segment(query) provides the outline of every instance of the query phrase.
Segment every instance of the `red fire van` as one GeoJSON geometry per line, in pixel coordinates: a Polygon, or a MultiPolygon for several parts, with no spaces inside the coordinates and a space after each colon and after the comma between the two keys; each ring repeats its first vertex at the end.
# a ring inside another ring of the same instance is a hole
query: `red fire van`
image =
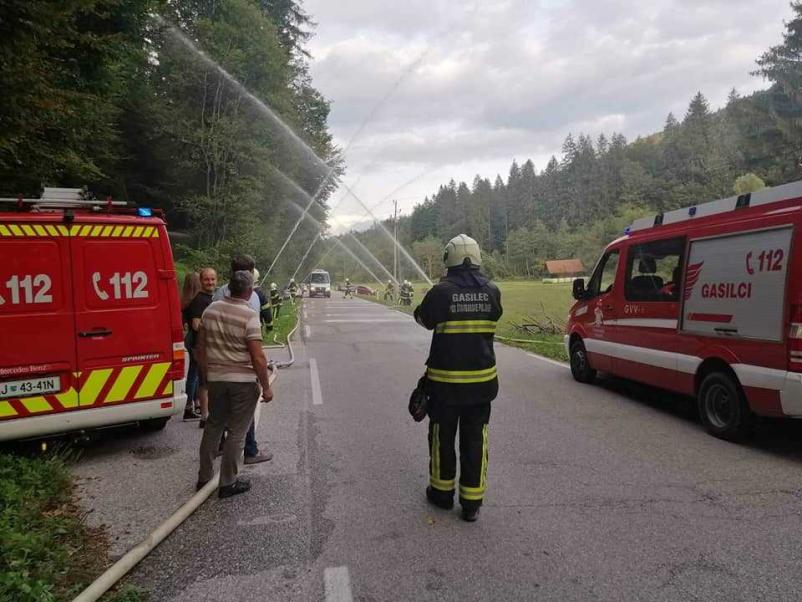
{"type": "Polygon", "coordinates": [[[121,203],[83,200],[76,189],[46,189],[42,199],[5,199],[0,214],[0,440],[20,439],[133,422],[160,429],[171,416],[183,410],[185,404],[183,335],[174,265],[164,220],[149,210],[123,207],[121,203]]]}
{"type": "Polygon", "coordinates": [[[606,247],[586,286],[583,280],[574,281],[575,303],[570,312],[566,341],[573,377],[580,382],[591,383],[597,370],[696,397],[702,422],[709,433],[728,440],[742,439],[751,432],[756,416],[802,417],[802,206],[802,181],[682,209],[635,221],[624,236],[606,247]]]}

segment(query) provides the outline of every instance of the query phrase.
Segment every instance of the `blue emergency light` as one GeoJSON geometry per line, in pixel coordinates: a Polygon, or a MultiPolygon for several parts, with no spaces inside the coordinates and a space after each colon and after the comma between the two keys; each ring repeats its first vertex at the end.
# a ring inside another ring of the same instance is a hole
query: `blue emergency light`
{"type": "Polygon", "coordinates": [[[140,208],[137,208],[137,215],[140,217],[152,217],[153,213],[151,208],[142,207],[138,207],[140,208]]]}
{"type": "Polygon", "coordinates": [[[697,211],[697,207],[695,206],[688,208],[688,213],[690,217],[694,217],[695,216],[697,211]]]}

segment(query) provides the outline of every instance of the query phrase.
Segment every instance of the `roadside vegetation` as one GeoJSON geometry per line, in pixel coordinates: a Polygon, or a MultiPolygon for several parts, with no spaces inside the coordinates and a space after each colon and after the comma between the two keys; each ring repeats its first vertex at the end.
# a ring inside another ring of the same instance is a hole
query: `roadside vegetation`
{"type": "Polygon", "coordinates": [[[289,333],[294,329],[298,321],[298,313],[302,305],[302,300],[296,300],[294,305],[288,300],[284,300],[281,309],[279,317],[274,319],[272,331],[263,330],[263,338],[266,344],[286,344],[289,333]]]}
{"type": "MultiPolygon", "coordinates": [[[[501,281],[496,283],[501,291],[504,314],[497,327],[497,335],[500,341],[560,361],[569,361],[563,343],[563,331],[570,308],[573,303],[570,284],[552,284],[529,281],[501,281]],[[547,332],[539,332],[541,328],[547,332]]],[[[429,287],[424,281],[412,282],[415,292],[412,306],[400,306],[393,303],[392,308],[411,314],[429,287]]],[[[383,288],[376,297],[358,295],[362,298],[383,304],[383,288]]]]}
{"type": "MultiPolygon", "coordinates": [[[[56,454],[32,458],[0,452],[0,602],[53,602],[71,600],[105,570],[107,563],[107,551],[105,533],[101,530],[88,527],[84,520],[84,514],[75,503],[73,492],[74,486],[63,456],[56,454]]],[[[104,596],[105,602],[137,602],[145,599],[139,590],[128,587],[104,596]]]]}

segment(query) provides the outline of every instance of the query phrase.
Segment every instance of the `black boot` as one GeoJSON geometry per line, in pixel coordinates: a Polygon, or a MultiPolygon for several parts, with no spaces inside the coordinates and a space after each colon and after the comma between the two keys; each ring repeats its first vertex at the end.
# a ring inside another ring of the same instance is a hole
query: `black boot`
{"type": "Polygon", "coordinates": [[[430,486],[426,490],[426,497],[429,503],[442,509],[449,510],[453,508],[453,492],[449,493],[436,490],[430,486]]]}
{"type": "Polygon", "coordinates": [[[463,506],[461,516],[462,519],[467,522],[475,522],[478,518],[480,510],[480,506],[469,506],[467,507],[463,506]]]}

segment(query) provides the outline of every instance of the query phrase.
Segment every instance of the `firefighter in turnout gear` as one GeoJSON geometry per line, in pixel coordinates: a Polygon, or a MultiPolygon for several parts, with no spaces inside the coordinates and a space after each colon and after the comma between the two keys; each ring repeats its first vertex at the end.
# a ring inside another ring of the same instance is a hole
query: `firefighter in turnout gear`
{"type": "Polygon", "coordinates": [[[345,287],[344,298],[351,298],[353,297],[352,290],[352,286],[349,278],[345,278],[345,287]]]}
{"type": "Polygon", "coordinates": [[[272,307],[273,313],[273,319],[277,319],[279,316],[282,303],[282,299],[276,283],[272,282],[270,286],[270,302],[272,307]]]}
{"type": "Polygon", "coordinates": [[[413,289],[411,284],[408,280],[404,280],[399,290],[399,301],[400,305],[404,305],[408,306],[412,304],[413,289]]]}
{"type": "Polygon", "coordinates": [[[394,284],[392,280],[388,280],[387,283],[383,298],[386,303],[389,299],[390,304],[394,302],[395,294],[395,289],[394,284]]]}
{"type": "Polygon", "coordinates": [[[288,287],[290,298],[294,305],[294,300],[297,296],[298,286],[294,278],[291,278],[288,287]]]}
{"type": "Polygon", "coordinates": [[[430,484],[426,491],[428,502],[445,509],[452,509],[457,480],[457,457],[455,451],[455,440],[459,430],[459,499],[464,520],[471,522],[476,520],[485,493],[488,456],[488,425],[492,401],[498,393],[498,383],[493,345],[496,324],[502,314],[500,291],[480,272],[481,254],[476,241],[461,233],[446,245],[444,258],[447,274],[426,295],[414,312],[416,322],[434,332],[426,369],[426,391],[429,397],[429,418],[430,484]]]}
{"type": "Polygon", "coordinates": [[[260,274],[258,269],[254,268],[254,293],[256,293],[258,297],[260,305],[260,310],[259,315],[261,324],[269,331],[273,331],[273,313],[270,301],[268,297],[262,289],[260,283],[260,274]]]}

